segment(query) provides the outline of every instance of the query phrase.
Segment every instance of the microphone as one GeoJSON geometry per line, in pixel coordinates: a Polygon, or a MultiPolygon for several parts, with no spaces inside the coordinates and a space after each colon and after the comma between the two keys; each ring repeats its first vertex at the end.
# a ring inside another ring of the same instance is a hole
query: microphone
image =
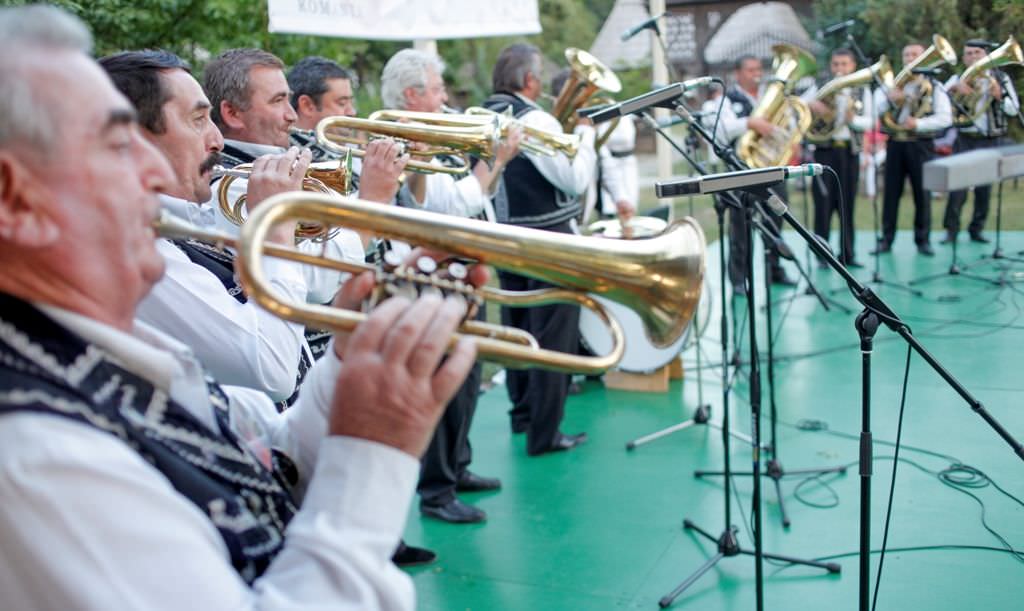
{"type": "Polygon", "coordinates": [[[657,20],[667,13],[663,13],[657,16],[654,16],[635,26],[625,31],[621,36],[621,41],[625,42],[644,30],[651,28],[657,29],[657,20]]]}
{"type": "Polygon", "coordinates": [[[856,19],[850,19],[848,20],[834,24],[825,28],[822,33],[825,35],[829,35],[846,30],[847,29],[854,26],[856,23],[856,19]]]}
{"type": "Polygon", "coordinates": [[[590,114],[589,118],[596,124],[614,119],[614,118],[636,113],[654,107],[672,108],[675,102],[688,91],[707,85],[714,81],[713,77],[705,76],[673,84],[618,103],[590,114]]]}
{"type": "Polygon", "coordinates": [[[824,171],[824,165],[814,163],[797,166],[783,166],[722,173],[675,181],[659,182],[655,184],[657,198],[665,198],[695,194],[708,194],[726,191],[768,187],[779,184],[792,178],[820,176],[824,171]]]}

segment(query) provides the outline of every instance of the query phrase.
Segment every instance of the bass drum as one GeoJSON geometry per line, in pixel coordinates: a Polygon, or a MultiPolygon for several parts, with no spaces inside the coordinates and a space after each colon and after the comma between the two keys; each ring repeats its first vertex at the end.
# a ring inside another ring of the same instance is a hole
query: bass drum
{"type": "MultiPolygon", "coordinates": [[[[640,317],[627,307],[594,294],[589,295],[602,304],[620,323],[624,331],[625,343],[624,355],[616,369],[626,372],[644,374],[653,372],[665,366],[675,358],[691,343],[696,341],[705,331],[710,320],[711,309],[709,300],[710,292],[705,278],[705,285],[695,314],[690,324],[677,340],[667,347],[661,348],[656,347],[647,339],[640,317]],[[699,330],[698,334],[693,333],[695,328],[699,330]]],[[[611,337],[606,327],[594,313],[586,308],[581,308],[579,326],[583,347],[596,355],[607,354],[612,348],[611,337]]]]}

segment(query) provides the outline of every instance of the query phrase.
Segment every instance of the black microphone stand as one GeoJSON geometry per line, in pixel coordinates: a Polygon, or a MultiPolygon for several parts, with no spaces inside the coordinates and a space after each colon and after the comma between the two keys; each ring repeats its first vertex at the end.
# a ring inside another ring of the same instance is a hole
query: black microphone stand
{"type": "MultiPolygon", "coordinates": [[[[659,607],[666,608],[691,585],[724,558],[740,555],[752,555],[755,559],[755,587],[756,609],[762,611],[764,602],[763,563],[764,558],[822,568],[833,574],[840,571],[839,565],[795,558],[764,552],[762,544],[762,517],[760,479],[760,405],[761,401],[759,361],[756,334],[754,330],[756,311],[753,296],[753,247],[747,249],[745,287],[748,295],[747,312],[750,323],[749,341],[750,355],[750,383],[753,491],[752,499],[754,523],[753,529],[754,551],[742,548],[736,536],[738,529],[731,523],[730,464],[730,445],[727,431],[728,409],[724,409],[722,435],[725,479],[724,530],[717,538],[688,519],[683,520],[684,529],[695,531],[717,545],[717,552],[673,590],[659,600],[659,607]]],[[[718,157],[731,167],[742,164],[731,149],[722,146],[698,123],[693,123],[694,128],[712,147],[718,157]]],[[[725,197],[715,197],[716,201],[724,201],[728,198],[741,206],[746,219],[746,239],[752,244],[753,207],[745,205],[731,193],[725,197]]],[[[724,231],[720,236],[721,267],[725,268],[724,231]]],[[[725,347],[727,327],[724,318],[724,305],[723,301],[722,342],[725,347]]],[[[676,110],[685,118],[689,111],[679,105],[676,110]]],[[[723,214],[719,211],[719,227],[723,229],[723,214]]],[[[725,289],[723,276],[722,293],[724,298],[725,289]]],[[[723,359],[723,370],[727,366],[723,359]]]]}
{"type": "Polygon", "coordinates": [[[1016,455],[1024,461],[1024,447],[993,417],[989,414],[982,404],[917,341],[910,329],[882,299],[870,289],[861,284],[835,257],[829,249],[823,247],[789,212],[785,203],[775,195],[770,195],[767,205],[774,213],[783,218],[846,282],[852,294],[865,307],[855,320],[862,354],[862,428],[860,440],[860,462],[861,492],[860,496],[859,607],[860,611],[868,611],[870,594],[870,478],[872,474],[872,439],[870,425],[871,358],[874,334],[883,323],[906,341],[931,367],[1013,450],[1016,455]]]}
{"type": "MultiPolygon", "coordinates": [[[[870,283],[879,286],[887,286],[908,292],[918,297],[923,297],[923,292],[898,282],[890,282],[883,279],[880,272],[880,256],[879,247],[882,238],[880,232],[878,204],[879,186],[878,188],[879,169],[876,152],[873,151],[871,157],[874,179],[872,199],[873,221],[873,230],[876,243],[871,252],[873,259],[873,271],[870,283]]],[[[847,31],[846,39],[850,47],[855,53],[860,64],[866,66],[872,65],[860,47],[851,32],[847,31]]],[[[877,107],[874,92],[869,90],[871,114],[871,132],[874,133],[878,128],[878,120],[877,107]]],[[[884,82],[880,79],[878,74],[872,73],[875,85],[885,93],[888,89],[884,82]]],[[[850,202],[846,205],[854,206],[854,202],[850,202]]],[[[854,232],[854,228],[850,227],[849,231],[854,232]]]]}
{"type": "MultiPolygon", "coordinates": [[[[720,268],[720,280],[722,307],[721,323],[722,385],[723,424],[714,423],[711,419],[711,404],[704,404],[702,389],[702,370],[700,362],[699,328],[693,331],[698,334],[697,354],[698,358],[697,373],[698,395],[698,405],[690,419],[629,441],[625,448],[630,451],[642,445],[696,425],[706,425],[743,441],[749,444],[753,443],[751,437],[729,428],[729,394],[731,386],[729,371],[730,362],[728,358],[728,322],[726,314],[725,269],[724,241],[720,239],[720,248],[723,264],[720,268]]],[[[684,149],[678,146],[650,114],[644,112],[642,116],[646,122],[696,169],[704,175],[704,167],[684,149]]],[[[724,217],[727,203],[716,196],[714,206],[718,222],[719,236],[724,235],[724,217]]],[[[740,203],[736,202],[730,204],[738,207],[740,203]]]]}

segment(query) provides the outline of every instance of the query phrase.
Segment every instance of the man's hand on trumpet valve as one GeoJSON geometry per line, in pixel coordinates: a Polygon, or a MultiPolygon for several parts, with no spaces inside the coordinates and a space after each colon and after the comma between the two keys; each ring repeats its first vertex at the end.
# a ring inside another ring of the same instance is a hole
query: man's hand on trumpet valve
{"type": "MultiPolygon", "coordinates": [[[[448,351],[449,340],[463,320],[467,311],[465,299],[457,296],[444,297],[436,292],[429,292],[413,300],[406,297],[392,297],[380,303],[353,332],[335,335],[334,350],[343,363],[328,421],[329,434],[357,437],[390,445],[418,458],[426,448],[443,409],[466,377],[476,358],[476,349],[472,340],[464,338],[448,351]]],[[[333,303],[336,307],[356,310],[374,289],[375,279],[371,272],[365,272],[345,282],[333,303]]],[[[489,271],[483,266],[471,266],[465,280],[476,288],[486,283],[489,271]]],[[[406,262],[412,262],[428,256],[434,260],[443,260],[446,256],[416,248],[406,262]]]]}
{"type": "Polygon", "coordinates": [[[763,137],[768,137],[775,131],[775,127],[772,122],[762,117],[748,117],[747,122],[748,128],[754,130],[759,135],[763,137]]]}
{"type": "Polygon", "coordinates": [[[519,148],[523,135],[522,128],[516,124],[508,128],[506,137],[500,142],[495,152],[494,163],[502,167],[518,155],[520,149],[519,148]]]}
{"type": "MultiPolygon", "coordinates": [[[[311,161],[311,151],[292,146],[286,153],[265,155],[258,158],[252,163],[252,170],[247,183],[246,206],[249,212],[268,198],[277,194],[292,191],[301,191],[303,187],[303,179],[311,161]]],[[[276,225],[269,236],[270,241],[282,244],[290,244],[294,242],[295,228],[295,220],[276,225]]]]}
{"type": "Polygon", "coordinates": [[[402,174],[409,159],[408,155],[401,144],[390,138],[373,139],[366,145],[359,185],[359,195],[361,199],[383,203],[392,203],[399,187],[399,178],[402,174]]]}

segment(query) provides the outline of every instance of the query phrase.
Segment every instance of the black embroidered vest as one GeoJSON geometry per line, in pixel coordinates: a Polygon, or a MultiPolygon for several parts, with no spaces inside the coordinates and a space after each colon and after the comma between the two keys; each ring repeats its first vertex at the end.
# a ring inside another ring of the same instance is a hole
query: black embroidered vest
{"type": "Polygon", "coordinates": [[[297,509],[287,487],[296,483],[264,467],[229,428],[228,399],[216,384],[209,382],[210,399],[220,429],[214,432],[149,382],[124,369],[113,356],[73,334],[29,304],[0,293],[0,414],[34,412],[66,417],[114,436],[129,446],[167,478],[176,490],[206,514],[225,542],[232,564],[248,584],[260,576],[283,546],[285,528],[297,509]]]}
{"type": "MultiPolygon", "coordinates": [[[[580,214],[581,206],[579,200],[562,192],[549,182],[521,152],[508,163],[503,172],[498,194],[494,199],[495,214],[497,222],[539,228],[547,228],[564,223],[580,214]]],[[[495,93],[482,104],[491,111],[502,112],[511,107],[514,116],[519,117],[534,109],[515,94],[495,93]]]]}

